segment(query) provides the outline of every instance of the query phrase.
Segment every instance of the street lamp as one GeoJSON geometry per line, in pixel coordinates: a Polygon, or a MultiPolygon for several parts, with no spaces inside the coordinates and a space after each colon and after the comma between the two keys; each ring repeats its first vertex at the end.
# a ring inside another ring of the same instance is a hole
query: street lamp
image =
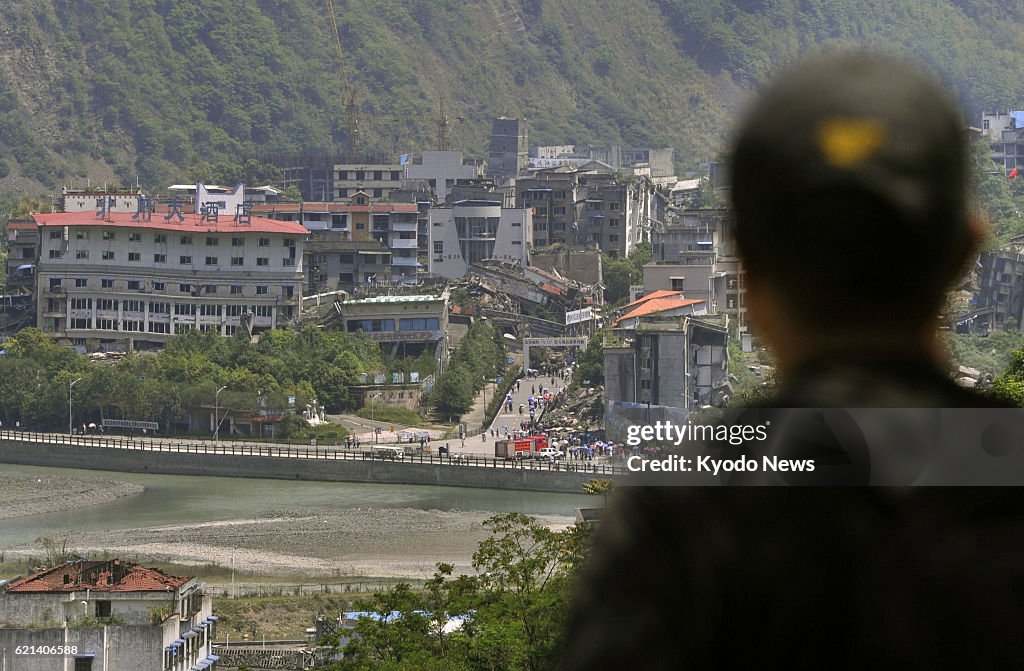
{"type": "Polygon", "coordinates": [[[219,415],[219,395],[226,387],[226,385],[218,389],[215,395],[215,416],[214,414],[215,426],[214,439],[215,441],[219,439],[219,428],[220,424],[219,415]]]}
{"type": "Polygon", "coordinates": [[[78,378],[69,382],[69,435],[73,435],[73,422],[72,399],[72,390],[74,385],[78,382],[82,380],[82,378],[78,378]]]}
{"type": "Polygon", "coordinates": [[[378,394],[372,392],[370,395],[371,425],[371,428],[374,434],[374,443],[378,443],[378,437],[377,428],[374,424],[374,400],[378,394]]]}
{"type": "Polygon", "coordinates": [[[482,379],[484,380],[483,391],[483,397],[484,417],[482,421],[482,426],[485,430],[487,428],[486,424],[488,407],[486,397],[487,385],[489,381],[486,376],[482,379]]]}

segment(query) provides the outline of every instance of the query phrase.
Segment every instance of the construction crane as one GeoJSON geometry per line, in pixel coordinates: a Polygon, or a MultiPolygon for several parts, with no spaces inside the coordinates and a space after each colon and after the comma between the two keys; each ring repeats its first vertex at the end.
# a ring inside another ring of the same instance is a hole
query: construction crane
{"type": "Polygon", "coordinates": [[[346,152],[351,153],[355,149],[359,131],[359,121],[354,92],[349,83],[344,54],[339,32],[333,0],[327,0],[328,12],[336,49],[339,61],[342,90],[342,109],[346,134],[345,144],[346,152]]]}
{"type": "MultiPolygon", "coordinates": [[[[350,156],[358,149],[359,133],[359,112],[354,91],[349,82],[344,52],[340,37],[333,0],[327,0],[328,13],[339,63],[342,92],[342,109],[346,134],[345,149],[350,156]]],[[[435,118],[437,147],[441,150],[447,150],[450,139],[450,129],[453,120],[448,114],[443,96],[439,101],[439,112],[435,118]]],[[[376,120],[403,121],[427,119],[433,116],[428,114],[394,115],[370,113],[369,116],[376,120]]],[[[464,121],[464,117],[455,117],[453,121],[464,121]]]]}
{"type": "Polygon", "coordinates": [[[462,117],[450,117],[447,112],[444,97],[440,98],[437,116],[433,116],[429,114],[413,114],[401,115],[379,114],[369,114],[373,119],[387,121],[417,121],[430,118],[434,119],[436,134],[436,148],[443,151],[449,149],[450,139],[450,129],[454,121],[462,122],[466,119],[462,117]]]}

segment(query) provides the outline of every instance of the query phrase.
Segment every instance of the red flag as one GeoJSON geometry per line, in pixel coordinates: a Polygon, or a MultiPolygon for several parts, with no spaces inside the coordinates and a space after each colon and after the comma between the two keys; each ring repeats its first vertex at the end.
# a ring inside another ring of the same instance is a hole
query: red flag
{"type": "Polygon", "coordinates": [[[1014,167],[1010,172],[1008,176],[1009,179],[1014,179],[1017,177],[1018,173],[1018,168],[1014,167]]]}

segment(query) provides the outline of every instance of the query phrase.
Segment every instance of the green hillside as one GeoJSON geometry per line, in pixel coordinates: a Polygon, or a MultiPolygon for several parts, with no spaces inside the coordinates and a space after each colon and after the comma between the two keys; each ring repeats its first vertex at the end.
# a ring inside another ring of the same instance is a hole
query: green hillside
{"type": "MultiPolygon", "coordinates": [[[[961,96],[972,119],[981,109],[1024,105],[1024,2],[841,0],[764,0],[739,3],[709,0],[336,0],[338,23],[360,123],[358,150],[390,154],[434,148],[441,99],[452,118],[450,145],[483,157],[491,118],[499,115],[528,117],[533,143],[614,143],[676,146],[680,166],[694,166],[715,155],[745,94],[781,65],[804,51],[859,43],[912,54],[931,64],[961,96]]],[[[145,188],[158,189],[173,181],[199,176],[210,166],[274,152],[340,150],[345,144],[340,71],[324,0],[89,0],[6,0],[0,4],[0,193],[48,191],[67,183],[140,180],[145,188]]]]}

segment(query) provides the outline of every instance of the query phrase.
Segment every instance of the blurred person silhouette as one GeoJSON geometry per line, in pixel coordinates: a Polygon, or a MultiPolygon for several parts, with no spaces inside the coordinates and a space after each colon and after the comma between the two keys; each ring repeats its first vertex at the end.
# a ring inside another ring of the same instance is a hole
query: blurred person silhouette
{"type": "MultiPolygon", "coordinates": [[[[975,669],[1013,666],[1024,614],[1020,497],[1016,489],[750,488],[626,487],[619,490],[601,526],[572,610],[562,664],[566,671],[615,668],[922,669],[975,669]]],[[[915,67],[895,58],[850,52],[806,59],[771,82],[754,100],[735,134],[730,168],[735,240],[745,268],[746,299],[752,324],[773,352],[780,382],[772,408],[939,408],[995,405],[949,381],[936,329],[946,290],[973,256],[984,232],[967,210],[968,155],[962,114],[941,87],[915,67]]]]}

